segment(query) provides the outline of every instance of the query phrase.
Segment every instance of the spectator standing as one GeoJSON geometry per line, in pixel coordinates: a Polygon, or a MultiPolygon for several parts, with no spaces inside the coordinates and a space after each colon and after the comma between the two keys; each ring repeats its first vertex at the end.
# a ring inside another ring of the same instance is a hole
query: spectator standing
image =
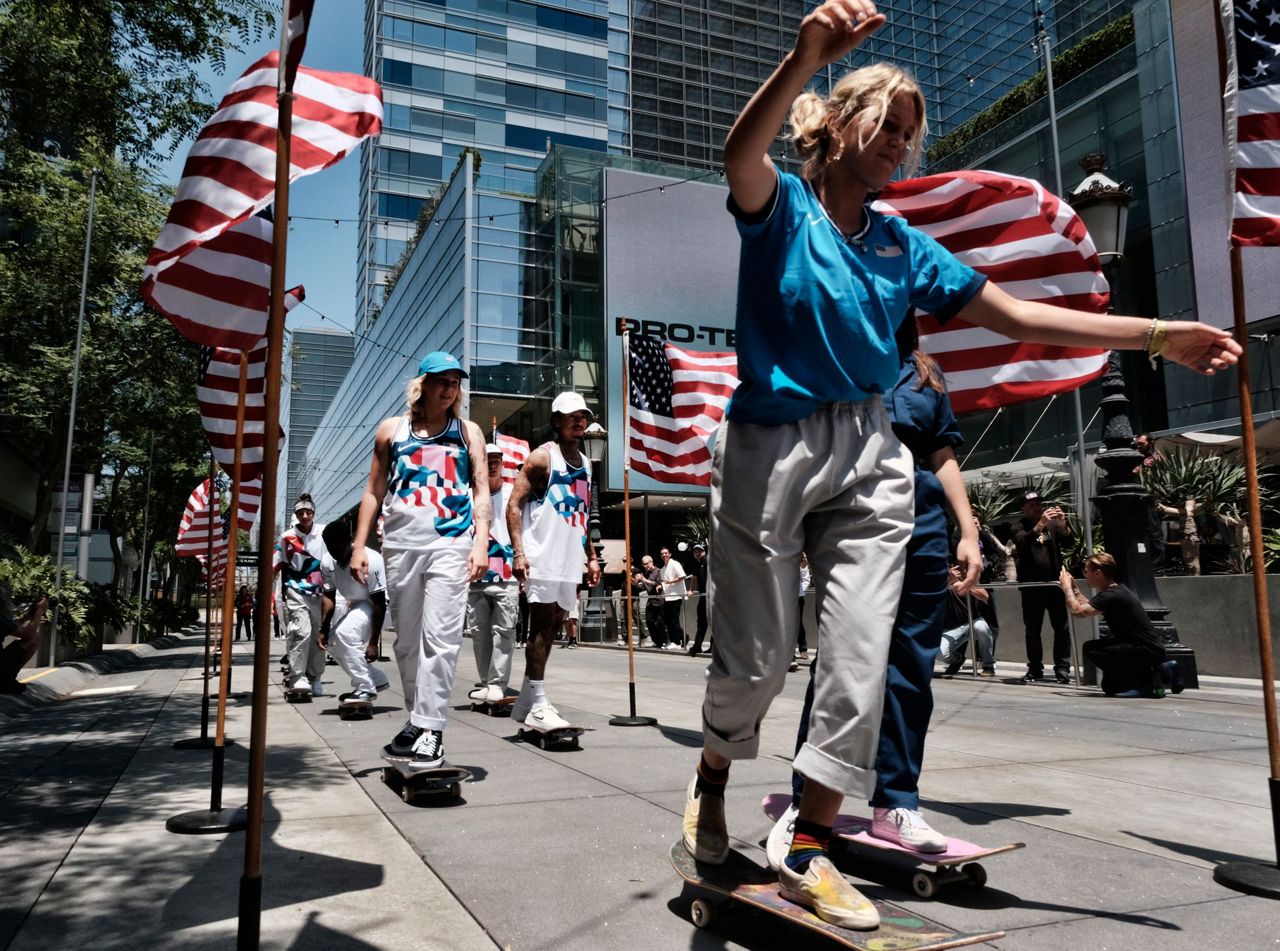
{"type": "Polygon", "coordinates": [[[254,597],[250,592],[248,586],[241,586],[236,598],[237,626],[235,640],[239,640],[242,629],[246,640],[252,640],[253,626],[254,597]]]}
{"type": "Polygon", "coordinates": [[[643,555],[640,570],[635,574],[633,581],[646,596],[644,614],[645,625],[647,633],[641,642],[640,647],[655,647],[661,649],[665,646],[666,639],[662,613],[662,602],[659,596],[662,590],[661,570],[657,568],[651,556],[643,555]]]}
{"type": "Polygon", "coordinates": [[[693,547],[694,566],[691,575],[697,600],[696,611],[696,628],[694,641],[689,650],[689,655],[695,657],[704,650],[704,642],[708,626],[707,601],[707,567],[706,548],[702,543],[696,543],[693,547]]]}
{"type": "Polygon", "coordinates": [[[660,552],[663,562],[661,574],[663,601],[663,620],[667,642],[664,646],[667,650],[681,650],[684,639],[681,615],[687,589],[686,580],[687,576],[681,563],[673,558],[669,548],[664,547],[660,552]]]}
{"type": "MultiPolygon", "coordinates": [[[[1022,517],[1014,529],[1015,554],[1019,582],[1057,582],[1063,566],[1061,544],[1073,537],[1062,509],[1056,506],[1045,507],[1043,498],[1035,490],[1026,490],[1022,500],[1022,517]]],[[[1070,640],[1066,604],[1061,590],[1041,584],[1020,590],[1022,603],[1028,670],[1022,681],[1029,684],[1044,678],[1042,634],[1043,619],[1047,612],[1053,634],[1053,660],[1055,676],[1059,683],[1069,683],[1070,663],[1070,640]]]]}

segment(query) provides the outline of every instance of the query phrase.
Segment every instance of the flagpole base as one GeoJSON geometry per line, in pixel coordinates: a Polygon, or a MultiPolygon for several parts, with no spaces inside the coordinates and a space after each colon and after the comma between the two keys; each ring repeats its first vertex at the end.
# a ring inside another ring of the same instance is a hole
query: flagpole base
{"type": "Polygon", "coordinates": [[[1234,862],[1217,866],[1214,871],[1214,879],[1218,884],[1246,894],[1280,901],[1280,867],[1260,863],[1234,862]]]}
{"type": "Polygon", "coordinates": [[[177,834],[196,835],[214,834],[241,831],[247,827],[247,806],[236,809],[225,808],[217,810],[202,809],[176,815],[166,820],[165,827],[167,831],[177,834]]]}
{"type": "Polygon", "coordinates": [[[610,726],[634,727],[651,726],[656,726],[657,722],[655,718],[640,716],[617,716],[612,718],[608,721],[610,726]]]}

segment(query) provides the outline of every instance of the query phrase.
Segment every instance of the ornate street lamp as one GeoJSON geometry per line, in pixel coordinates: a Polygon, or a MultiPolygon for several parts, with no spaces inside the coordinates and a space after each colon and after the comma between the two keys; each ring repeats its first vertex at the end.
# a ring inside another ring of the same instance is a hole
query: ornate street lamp
{"type": "Polygon", "coordinates": [[[592,478],[588,528],[588,538],[601,569],[600,581],[588,591],[588,597],[582,619],[583,642],[590,640],[601,642],[605,639],[605,619],[603,577],[603,550],[600,522],[597,473],[604,456],[607,443],[607,431],[598,421],[594,421],[587,427],[582,440],[583,448],[592,465],[592,478]],[[593,632],[591,637],[586,636],[588,631],[593,632]]]}
{"type": "MultiPolygon", "coordinates": [[[[1175,626],[1166,619],[1169,613],[1158,592],[1150,548],[1155,500],[1136,474],[1145,457],[1134,445],[1134,434],[1128,414],[1129,400],[1115,351],[1109,356],[1107,372],[1102,381],[1103,449],[1094,461],[1106,474],[1106,483],[1093,499],[1099,513],[1106,551],[1115,556],[1122,581],[1137,595],[1165,646],[1165,658],[1176,661],[1180,677],[1188,689],[1199,687],[1194,650],[1180,643],[1175,626]]],[[[1106,156],[1095,152],[1080,161],[1088,175],[1069,198],[1093,240],[1114,292],[1117,265],[1123,259],[1128,210],[1134,192],[1103,174],[1106,156]]]]}

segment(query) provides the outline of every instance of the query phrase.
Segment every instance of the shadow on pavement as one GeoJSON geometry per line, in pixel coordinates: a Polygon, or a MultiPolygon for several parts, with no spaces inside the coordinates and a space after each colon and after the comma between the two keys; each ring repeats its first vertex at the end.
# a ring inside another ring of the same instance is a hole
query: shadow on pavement
{"type": "Polygon", "coordinates": [[[1146,835],[1128,830],[1118,830],[1123,834],[1179,854],[1203,860],[1215,864],[1230,862],[1259,862],[1270,863],[1260,856],[1249,856],[1201,847],[1146,835]]]}

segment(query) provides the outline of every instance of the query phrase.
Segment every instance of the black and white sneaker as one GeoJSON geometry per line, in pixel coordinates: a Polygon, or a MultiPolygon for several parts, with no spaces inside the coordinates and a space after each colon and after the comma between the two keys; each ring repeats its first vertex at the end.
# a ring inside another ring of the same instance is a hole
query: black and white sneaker
{"type": "Polygon", "coordinates": [[[406,757],[413,755],[414,747],[424,730],[407,721],[401,731],[383,749],[389,756],[406,757]]]}
{"type": "Polygon", "coordinates": [[[425,730],[420,735],[414,746],[412,757],[408,765],[411,770],[431,769],[441,766],[444,760],[442,731],[430,730],[425,730]]]}

